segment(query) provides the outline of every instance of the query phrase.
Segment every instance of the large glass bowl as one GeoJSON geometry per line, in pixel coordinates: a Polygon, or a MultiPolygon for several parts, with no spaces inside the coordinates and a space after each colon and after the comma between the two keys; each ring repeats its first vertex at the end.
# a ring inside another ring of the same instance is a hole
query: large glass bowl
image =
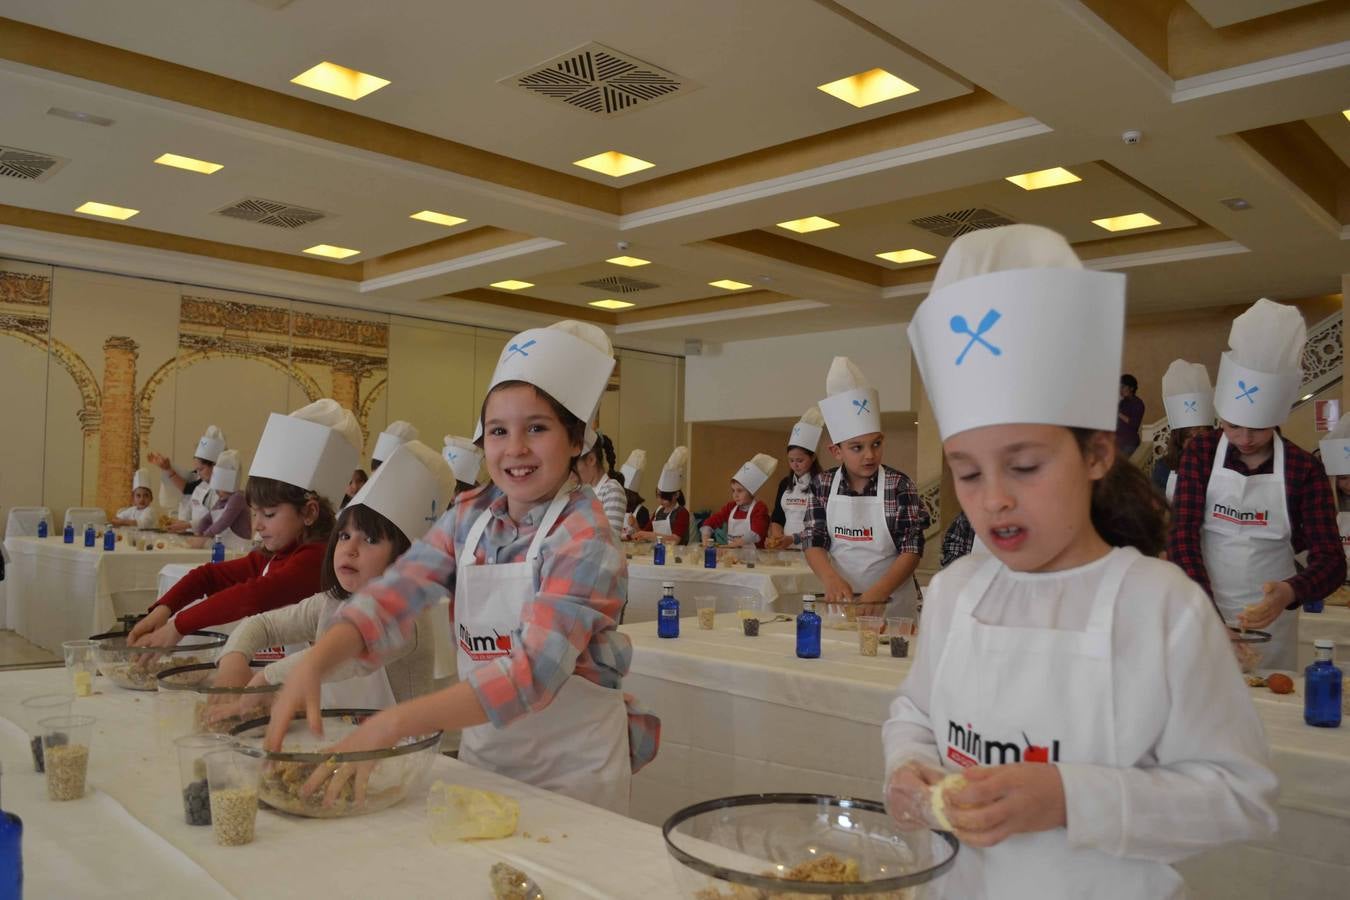
{"type": "Polygon", "coordinates": [[[924,885],[946,872],[955,861],[959,843],[951,833],[923,830],[903,831],[877,802],[810,794],[780,793],[735,796],[702,802],[682,809],[667,820],[662,829],[677,886],[683,896],[697,900],[754,900],[809,896],[852,897],[867,900],[915,900],[924,896],[924,885]]]}
{"type": "MultiPolygon", "coordinates": [[[[252,687],[219,687],[212,685],[217,668],[215,662],[174,667],[160,672],[157,679],[159,689],[155,699],[157,727],[162,741],[169,745],[176,738],[191,734],[208,733],[227,734],[242,723],[269,714],[272,703],[281,686],[268,684],[252,687]]],[[[267,663],[250,662],[250,669],[255,673],[261,670],[267,663]]]]}
{"type": "Polygon", "coordinates": [[[1243,629],[1235,625],[1228,625],[1230,641],[1241,671],[1245,675],[1251,674],[1259,668],[1264,655],[1264,645],[1271,641],[1272,637],[1270,632],[1251,629],[1243,629]]]}
{"type": "Polygon", "coordinates": [[[128,633],[112,631],[89,638],[98,642],[94,654],[100,673],[118,686],[130,690],[153,691],[157,689],[157,677],[160,672],[180,666],[213,662],[219,650],[228,641],[228,635],[216,632],[198,631],[184,635],[177,646],[170,648],[152,648],[132,647],[127,644],[128,633]]]}
{"type": "Polygon", "coordinates": [[[324,736],[316,736],[310,731],[303,713],[292,721],[279,752],[261,750],[270,719],[261,717],[241,724],[231,732],[244,746],[259,749],[265,759],[259,798],[275,810],[315,818],[341,818],[374,812],[393,806],[423,788],[426,775],[439,750],[441,732],[401,739],[393,748],[335,754],[326,750],[353,732],[364,721],[379,711],[354,709],[322,709],[324,736]],[[335,801],[327,806],[323,789],[302,798],[300,789],[317,768],[336,769],[350,763],[366,780],[364,802],[356,802],[353,780],[349,779],[335,801]]]}

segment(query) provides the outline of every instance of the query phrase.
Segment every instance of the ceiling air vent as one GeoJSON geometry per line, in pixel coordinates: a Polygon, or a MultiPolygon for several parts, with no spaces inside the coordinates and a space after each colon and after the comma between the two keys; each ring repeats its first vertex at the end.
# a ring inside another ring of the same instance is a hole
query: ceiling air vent
{"type": "Polygon", "coordinates": [[[238,202],[216,211],[218,215],[285,229],[295,229],[328,217],[326,213],[285,203],[258,198],[246,198],[238,202]]]}
{"type": "Polygon", "coordinates": [[[0,146],[0,176],[29,181],[45,181],[66,161],[56,157],[22,149],[0,146]]]}
{"type": "Polygon", "coordinates": [[[969,208],[946,213],[924,216],[911,220],[911,224],[942,237],[955,238],[974,231],[1015,224],[1015,220],[1001,213],[985,208],[969,208]]]}
{"type": "Polygon", "coordinates": [[[582,286],[608,292],[617,292],[627,294],[659,287],[658,284],[624,276],[608,276],[597,279],[580,283],[582,286]]]}
{"type": "Polygon", "coordinates": [[[604,117],[612,117],[693,89],[692,83],[660,68],[596,43],[590,43],[524,72],[505,79],[501,82],[543,96],[559,100],[579,109],[604,117]]]}

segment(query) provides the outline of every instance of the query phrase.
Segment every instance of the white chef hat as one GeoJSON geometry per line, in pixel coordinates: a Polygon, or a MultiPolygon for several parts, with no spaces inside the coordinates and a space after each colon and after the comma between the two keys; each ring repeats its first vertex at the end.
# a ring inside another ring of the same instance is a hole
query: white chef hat
{"type": "Polygon", "coordinates": [[[391,522],[411,541],[419,540],[435,522],[446,506],[453,494],[456,477],[450,465],[442,455],[416,439],[409,439],[396,447],[352,498],[347,506],[363,505],[379,513],[391,522]]]}
{"type": "MultiPolygon", "coordinates": [[[[511,338],[501,353],[488,388],[489,392],[498,384],[509,381],[521,381],[531,384],[550,395],[577,418],[587,423],[584,449],[589,449],[595,441],[595,433],[590,424],[599,405],[615,363],[609,337],[598,326],[573,320],[564,320],[544,328],[529,329],[511,338]]],[[[481,414],[474,435],[475,442],[483,435],[483,424],[481,414]]]]}
{"type": "Polygon", "coordinates": [[[198,442],[193,457],[215,463],[221,453],[226,447],[226,438],[216,425],[209,425],[198,442]]]}
{"type": "Polygon", "coordinates": [[[818,405],[814,405],[804,412],[800,420],[792,427],[788,442],[788,447],[799,447],[815,455],[823,430],[824,418],[818,405]]]}
{"type": "Polygon", "coordinates": [[[354,415],[334,400],[325,397],[287,415],[274,413],[269,416],[250,469],[249,476],[272,478],[324,496],[336,505],[341,499],[353,472],[360,465],[361,430],[354,415]]]}
{"type": "Polygon", "coordinates": [[[418,439],[419,433],[418,429],[406,421],[398,420],[389,424],[378,436],[372,454],[372,460],[381,462],[387,459],[399,445],[408,441],[418,439]]]}
{"type": "Polygon", "coordinates": [[[453,471],[457,481],[469,484],[476,484],[480,473],[483,459],[483,451],[467,438],[446,434],[443,438],[442,455],[453,471]]]}
{"type": "Polygon", "coordinates": [[[732,478],[753,495],[758,491],[773,473],[777,465],[777,460],[772,456],[762,453],[758,453],[738,469],[732,478]]]}
{"type": "Polygon", "coordinates": [[[157,481],[155,467],[147,467],[138,468],[133,475],[133,492],[138,489],[144,488],[149,490],[154,494],[157,481]]]}
{"type": "Polygon", "coordinates": [[[663,467],[658,483],[658,491],[670,493],[679,491],[683,488],[689,460],[689,452],[686,446],[679,446],[674,449],[663,467]]]}
{"type": "Polygon", "coordinates": [[[641,449],[632,450],[620,470],[624,478],[624,485],[629,490],[637,492],[642,473],[645,468],[647,456],[646,451],[641,449]]]}
{"type": "Polygon", "coordinates": [[[1284,422],[1300,393],[1302,382],[1301,356],[1306,338],[1306,326],[1302,316],[1296,308],[1261,299],[1235,319],[1230,330],[1229,342],[1230,350],[1222,354],[1215,385],[1214,406],[1219,417],[1234,425],[1251,428],[1271,428],[1284,422]]]}
{"type": "Polygon", "coordinates": [[[859,368],[847,357],[835,356],[827,375],[827,396],[818,405],[828,429],[831,443],[838,444],[857,436],[881,431],[879,394],[859,368]]]}
{"type": "Polygon", "coordinates": [[[220,491],[233,491],[237,489],[239,464],[239,455],[237,450],[227,449],[222,452],[216,461],[209,484],[210,489],[220,491]]]}
{"type": "Polygon", "coordinates": [[[1126,283],[1121,274],[1086,271],[1062,235],[1040,226],[1014,225],[973,232],[955,240],[937,271],[932,291],[919,307],[907,331],[943,439],[974,428],[998,424],[1033,423],[1114,431],[1117,413],[1126,283]]]}
{"type": "Polygon", "coordinates": [[[1350,475],[1350,415],[1340,417],[1336,426],[1319,442],[1322,462],[1326,471],[1329,476],[1350,475]]]}
{"type": "Polygon", "coordinates": [[[1161,384],[1168,424],[1171,429],[1214,425],[1213,391],[1207,369],[1203,364],[1177,359],[1171,363],[1163,376],[1161,384]]]}

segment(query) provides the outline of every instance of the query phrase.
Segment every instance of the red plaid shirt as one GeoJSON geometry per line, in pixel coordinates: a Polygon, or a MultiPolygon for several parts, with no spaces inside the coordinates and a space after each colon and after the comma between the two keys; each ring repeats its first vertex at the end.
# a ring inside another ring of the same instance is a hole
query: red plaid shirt
{"type": "MultiPolygon", "coordinates": [[[[1308,550],[1307,569],[1288,580],[1297,599],[1290,609],[1327,597],[1345,582],[1346,562],[1337,525],[1335,499],[1321,461],[1285,439],[1285,487],[1294,551],[1308,550]]],[[[1183,452],[1172,508],[1172,527],[1168,543],[1168,559],[1182,567],[1191,578],[1212,594],[1201,550],[1201,530],[1205,520],[1208,482],[1222,431],[1216,430],[1193,436],[1183,452]]],[[[1240,461],[1237,449],[1230,444],[1224,466],[1244,476],[1273,473],[1273,456],[1252,471],[1240,461]]]]}

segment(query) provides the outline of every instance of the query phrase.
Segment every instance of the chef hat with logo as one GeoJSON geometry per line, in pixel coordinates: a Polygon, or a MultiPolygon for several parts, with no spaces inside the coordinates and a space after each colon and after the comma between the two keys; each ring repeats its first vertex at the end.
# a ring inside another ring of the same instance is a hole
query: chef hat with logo
{"type": "Polygon", "coordinates": [[[1350,475],[1350,416],[1342,416],[1334,428],[1319,443],[1322,461],[1327,474],[1333,476],[1350,475]]]}
{"type": "Polygon", "coordinates": [[[818,405],[813,405],[804,413],[799,421],[793,426],[789,436],[788,446],[801,448],[815,455],[823,430],[824,418],[818,405]]]}
{"type": "MultiPolygon", "coordinates": [[[[598,326],[572,320],[564,320],[544,328],[529,329],[511,338],[501,353],[488,388],[489,392],[502,382],[519,381],[533,385],[548,394],[577,418],[587,423],[584,449],[589,450],[597,437],[590,423],[597,411],[615,363],[609,337],[598,326]]],[[[474,435],[475,442],[483,436],[483,424],[481,414],[474,435]]]]}
{"type": "Polygon", "coordinates": [[[220,455],[226,449],[226,438],[216,425],[210,425],[198,442],[193,457],[215,463],[220,455]]]}
{"type": "Polygon", "coordinates": [[[457,481],[467,484],[476,484],[482,467],[483,451],[467,438],[446,434],[443,438],[442,455],[453,471],[457,481]]]}
{"type": "Polygon", "coordinates": [[[777,460],[773,457],[759,452],[753,458],[742,465],[732,478],[753,495],[760,489],[773,473],[777,465],[777,460]]]}
{"type": "Polygon", "coordinates": [[[237,450],[229,449],[221,453],[215,464],[209,484],[210,489],[220,491],[233,491],[237,489],[239,464],[239,455],[237,450]]]}
{"type": "Polygon", "coordinates": [[[389,457],[399,445],[409,441],[418,439],[419,435],[418,429],[406,421],[398,420],[389,424],[378,436],[372,454],[372,461],[381,462],[389,457]]]}
{"type": "Polygon", "coordinates": [[[646,464],[647,455],[645,450],[638,449],[631,451],[625,462],[619,469],[624,478],[624,487],[636,493],[646,464]]]}
{"type": "Polygon", "coordinates": [[[1212,426],[1214,422],[1213,392],[1207,369],[1203,364],[1177,359],[1171,363],[1163,376],[1161,384],[1168,424],[1171,429],[1212,426]]]}
{"type": "Polygon", "coordinates": [[[941,263],[929,296],[921,303],[907,331],[943,440],[970,429],[999,424],[1028,423],[1115,430],[1124,321],[1125,279],[1121,274],[1086,271],[1062,235],[1040,226],[1014,225],[973,232],[956,239],[941,263]]]}
{"type": "Polygon", "coordinates": [[[398,445],[351,499],[348,506],[363,505],[379,513],[392,523],[412,542],[420,539],[443,512],[453,495],[456,477],[451,466],[442,455],[416,439],[410,439],[398,445]]]}
{"type": "Polygon", "coordinates": [[[271,478],[326,497],[335,505],[339,503],[353,472],[360,465],[361,432],[355,416],[332,399],[324,398],[286,415],[274,413],[269,416],[249,472],[250,477],[271,478]]]}
{"type": "Polygon", "coordinates": [[[678,492],[683,489],[688,466],[689,452],[686,446],[679,446],[674,449],[663,467],[658,483],[658,491],[668,493],[678,492]]]}
{"type": "Polygon", "coordinates": [[[1306,339],[1306,326],[1302,316],[1296,308],[1261,299],[1235,319],[1230,330],[1229,342],[1230,350],[1222,354],[1215,385],[1214,406],[1219,418],[1234,425],[1251,428],[1272,428],[1285,421],[1300,393],[1302,382],[1301,356],[1306,339]]]}
{"type": "Polygon", "coordinates": [[[838,444],[857,436],[881,431],[879,394],[859,368],[847,357],[835,356],[827,375],[827,396],[818,405],[828,429],[831,443],[838,444]]]}
{"type": "Polygon", "coordinates": [[[154,494],[158,481],[155,467],[147,467],[138,468],[133,475],[133,492],[138,489],[144,488],[149,490],[154,494]]]}

